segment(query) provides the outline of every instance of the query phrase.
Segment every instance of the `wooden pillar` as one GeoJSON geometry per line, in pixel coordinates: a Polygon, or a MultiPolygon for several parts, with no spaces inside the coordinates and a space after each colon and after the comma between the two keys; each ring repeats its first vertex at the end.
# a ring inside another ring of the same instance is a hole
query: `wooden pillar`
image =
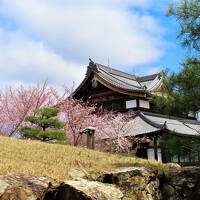
{"type": "Polygon", "coordinates": [[[178,154],[178,164],[180,164],[180,154],[178,154]]]}
{"type": "Polygon", "coordinates": [[[140,105],[139,98],[138,99],[137,97],[136,102],[137,109],[139,109],[140,105]]]}
{"type": "Polygon", "coordinates": [[[84,129],[80,132],[80,134],[84,134],[82,133],[86,134],[87,140],[87,148],[91,149],[95,149],[95,135],[94,137],[95,133],[95,128],[93,127],[88,127],[84,129]]]}
{"type": "Polygon", "coordinates": [[[91,149],[95,149],[95,141],[94,132],[96,131],[92,130],[88,130],[87,134],[86,132],[87,136],[87,148],[91,149]]]}
{"type": "Polygon", "coordinates": [[[188,155],[189,162],[191,165],[192,161],[191,156],[191,152],[189,152],[188,155]]]}
{"type": "Polygon", "coordinates": [[[154,136],[154,154],[155,160],[158,160],[158,150],[157,145],[158,137],[156,136],[154,136]]]}

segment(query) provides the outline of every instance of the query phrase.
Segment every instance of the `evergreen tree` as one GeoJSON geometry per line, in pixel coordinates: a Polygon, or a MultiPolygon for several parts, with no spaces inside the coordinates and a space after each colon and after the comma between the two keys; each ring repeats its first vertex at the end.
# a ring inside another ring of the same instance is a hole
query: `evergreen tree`
{"type": "Polygon", "coordinates": [[[178,73],[171,76],[171,84],[174,91],[181,99],[182,97],[182,107],[184,107],[186,112],[188,113],[191,111],[194,113],[200,110],[200,60],[196,59],[188,59],[181,65],[183,66],[182,70],[178,73]]]}
{"type": "Polygon", "coordinates": [[[180,30],[178,37],[181,41],[184,47],[190,50],[188,56],[182,63],[182,68],[180,72],[175,74],[175,73],[171,75],[169,84],[171,85],[171,89],[173,93],[177,96],[176,100],[174,104],[181,104],[182,112],[183,115],[187,115],[191,112],[195,113],[199,111],[200,107],[200,0],[181,0],[175,5],[169,7],[168,13],[176,18],[179,24],[180,30]]]}
{"type": "Polygon", "coordinates": [[[25,121],[28,122],[29,122],[35,126],[29,127],[26,126],[21,128],[20,130],[24,137],[33,139],[37,139],[46,142],[44,141],[57,140],[66,140],[66,135],[64,131],[58,130],[64,126],[64,123],[60,121],[56,118],[59,112],[60,111],[56,108],[44,108],[40,109],[34,110],[34,115],[25,117],[25,121]]]}
{"type": "Polygon", "coordinates": [[[175,16],[179,24],[180,30],[178,37],[180,38],[184,47],[189,48],[199,54],[200,50],[200,1],[198,0],[179,0],[179,2],[175,5],[170,5],[168,8],[168,14],[172,16],[175,16]]]}
{"type": "Polygon", "coordinates": [[[200,109],[200,0],[180,0],[177,4],[169,6],[168,10],[168,14],[175,17],[177,19],[180,29],[178,36],[180,39],[184,47],[190,50],[188,56],[182,63],[182,68],[180,72],[171,74],[166,78],[169,91],[168,96],[153,97],[152,102],[152,107],[155,111],[160,112],[166,114],[187,117],[189,113],[197,113],[200,109]]]}
{"type": "MultiPolygon", "coordinates": [[[[186,157],[192,160],[189,161],[196,162],[194,161],[197,157],[198,159],[198,154],[200,151],[200,139],[198,138],[178,137],[180,136],[174,135],[173,136],[173,131],[172,133],[168,135],[164,135],[161,139],[160,143],[163,153],[167,156],[173,158],[173,157],[177,157],[179,160],[180,163],[180,157],[186,157]]],[[[170,161],[169,159],[168,161],[170,161]]]]}

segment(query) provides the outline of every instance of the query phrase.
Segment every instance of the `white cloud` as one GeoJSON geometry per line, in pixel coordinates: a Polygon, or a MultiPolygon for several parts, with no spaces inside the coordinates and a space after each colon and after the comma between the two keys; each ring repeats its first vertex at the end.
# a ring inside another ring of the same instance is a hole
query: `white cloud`
{"type": "Polygon", "coordinates": [[[103,0],[74,0],[58,0],[60,1],[46,0],[42,1],[38,0],[2,0],[1,7],[2,12],[16,20],[20,27],[43,40],[46,44],[50,46],[69,60],[77,60],[81,62],[87,61],[88,57],[92,57],[101,62],[107,62],[107,58],[110,57],[111,62],[115,65],[120,65],[131,66],[139,64],[152,62],[159,58],[162,54],[161,41],[158,36],[160,32],[157,32],[160,28],[155,19],[150,16],[141,16],[136,13],[131,13],[127,7],[131,5],[144,6],[148,5],[148,0],[138,0],[134,1],[128,0],[113,0],[109,1],[103,0]]]}
{"type": "Polygon", "coordinates": [[[67,84],[72,85],[74,80],[79,80],[83,76],[84,72],[84,68],[79,64],[65,61],[62,57],[46,47],[42,42],[36,42],[25,36],[19,32],[15,32],[9,33],[4,31],[0,28],[0,69],[1,71],[0,76],[1,84],[7,84],[11,81],[16,84],[20,82],[29,83],[33,83],[39,81],[49,80],[49,82],[57,86],[62,86],[60,85],[67,84]]]}
{"type": "Polygon", "coordinates": [[[1,80],[13,79],[17,81],[22,80],[26,82],[32,82],[47,78],[54,82],[55,84],[70,83],[74,80],[79,82],[84,74],[86,68],[84,63],[87,63],[89,57],[93,58],[95,61],[106,64],[109,56],[111,66],[132,67],[143,64],[151,63],[161,58],[163,54],[165,44],[162,40],[163,29],[159,25],[154,17],[146,14],[142,15],[135,11],[138,9],[148,9],[153,0],[53,0],[0,0],[0,15],[3,15],[7,21],[14,21],[17,28],[14,32],[2,30],[0,32],[0,50],[2,53],[0,56],[0,69],[4,72],[0,76],[1,80]],[[134,11],[130,11],[130,7],[135,7],[134,11]]]}

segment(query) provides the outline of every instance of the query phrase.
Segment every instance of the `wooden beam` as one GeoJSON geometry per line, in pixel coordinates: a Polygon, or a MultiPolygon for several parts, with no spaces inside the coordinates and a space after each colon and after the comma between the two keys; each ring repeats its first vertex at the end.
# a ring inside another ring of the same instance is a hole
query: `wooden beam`
{"type": "Polygon", "coordinates": [[[104,91],[106,92],[101,92],[94,94],[89,95],[91,94],[89,94],[84,97],[96,98],[104,96],[107,96],[112,95],[117,93],[113,91],[104,91]]]}
{"type": "Polygon", "coordinates": [[[102,98],[104,97],[101,98],[97,99],[99,98],[93,99],[91,100],[97,103],[101,103],[108,102],[108,103],[112,102],[110,103],[114,102],[118,102],[118,100],[120,104],[120,102],[123,103],[124,102],[125,104],[126,99],[122,97],[117,97],[119,98],[114,97],[106,98],[107,97],[102,98]],[[119,101],[122,100],[124,101],[119,101]]]}

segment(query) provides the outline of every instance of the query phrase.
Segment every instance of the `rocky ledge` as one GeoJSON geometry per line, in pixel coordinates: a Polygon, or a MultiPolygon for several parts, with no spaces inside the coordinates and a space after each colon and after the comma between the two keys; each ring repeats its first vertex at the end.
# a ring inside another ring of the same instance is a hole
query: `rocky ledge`
{"type": "Polygon", "coordinates": [[[0,179],[0,200],[34,200],[42,198],[44,192],[48,186],[49,182],[45,177],[38,177],[30,176],[22,174],[14,174],[16,175],[1,176],[0,179]]]}
{"type": "Polygon", "coordinates": [[[49,188],[48,192],[45,194],[43,200],[93,200],[121,200],[124,196],[122,192],[117,188],[113,185],[100,183],[100,182],[93,181],[89,181],[84,179],[76,179],[78,180],[67,181],[63,183],[62,183],[57,187],[53,187],[49,188]]]}
{"type": "Polygon", "coordinates": [[[72,176],[75,176],[74,180],[66,181],[54,187],[45,177],[36,177],[19,174],[0,177],[0,200],[80,200],[120,200],[124,199],[145,200],[191,200],[189,199],[200,200],[200,168],[184,168],[169,176],[166,176],[162,173],[154,169],[139,167],[128,167],[124,168],[120,168],[104,174],[99,177],[97,181],[91,181],[81,178],[85,174],[80,170],[73,170],[72,176]],[[78,179],[76,176],[78,173],[78,179]]]}
{"type": "Polygon", "coordinates": [[[161,182],[160,191],[161,189],[162,195],[162,199],[165,200],[200,200],[200,168],[198,167],[190,167],[182,169],[180,172],[175,173],[172,175],[164,178],[161,182]]]}
{"type": "Polygon", "coordinates": [[[141,167],[127,167],[125,168],[121,168],[105,174],[100,177],[100,181],[104,183],[107,183],[114,184],[120,188],[126,196],[130,196],[133,199],[157,200],[161,199],[161,193],[159,189],[160,183],[160,182],[158,178],[158,171],[154,169],[147,168],[141,167]]]}

